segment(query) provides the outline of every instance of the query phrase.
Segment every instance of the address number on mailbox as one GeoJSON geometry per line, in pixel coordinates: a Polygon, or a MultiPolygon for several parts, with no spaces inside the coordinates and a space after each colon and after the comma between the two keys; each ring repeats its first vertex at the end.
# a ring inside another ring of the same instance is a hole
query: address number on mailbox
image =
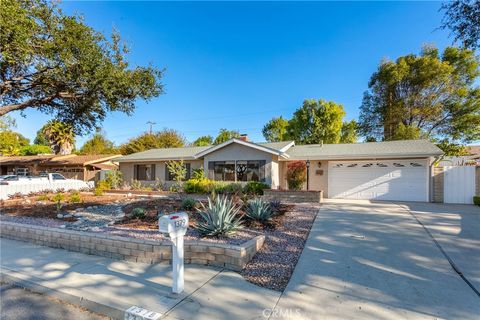
{"type": "Polygon", "coordinates": [[[181,220],[176,220],[174,224],[176,228],[178,228],[185,227],[186,225],[186,219],[179,219],[181,220]]]}

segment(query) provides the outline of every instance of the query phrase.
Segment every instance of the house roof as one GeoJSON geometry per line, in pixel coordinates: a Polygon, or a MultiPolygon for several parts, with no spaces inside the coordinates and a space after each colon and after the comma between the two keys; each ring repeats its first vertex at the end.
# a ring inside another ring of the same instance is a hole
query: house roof
{"type": "Polygon", "coordinates": [[[196,158],[199,158],[216,151],[229,145],[234,143],[242,145],[268,153],[280,156],[284,155],[284,150],[278,149],[277,147],[285,148],[289,144],[277,143],[276,144],[270,143],[266,143],[260,144],[235,138],[229,140],[219,144],[211,147],[200,152],[195,155],[196,158]]]}
{"type": "Polygon", "coordinates": [[[171,148],[167,148],[153,149],[128,155],[116,159],[114,160],[120,162],[141,161],[169,160],[185,159],[183,160],[191,160],[195,159],[195,155],[200,152],[205,150],[211,148],[211,146],[205,146],[201,147],[193,147],[171,148]]]}
{"type": "Polygon", "coordinates": [[[65,166],[74,165],[79,165],[83,166],[89,164],[105,162],[115,158],[119,157],[119,155],[106,154],[100,155],[78,155],[73,154],[69,155],[65,155],[61,156],[57,155],[42,155],[22,156],[18,156],[0,157],[0,165],[23,165],[30,164],[38,162],[44,165],[67,165],[65,166]]]}
{"type": "Polygon", "coordinates": [[[51,159],[43,164],[50,165],[87,165],[97,163],[105,162],[118,157],[121,155],[107,154],[101,154],[99,155],[74,155],[70,157],[56,157],[51,159]]]}
{"type": "Polygon", "coordinates": [[[480,145],[470,145],[472,146],[467,146],[467,150],[471,156],[472,155],[476,156],[480,155],[480,145]]]}
{"type": "Polygon", "coordinates": [[[326,144],[300,145],[296,146],[293,141],[278,142],[270,143],[256,143],[245,141],[238,139],[232,139],[215,146],[172,148],[153,149],[117,158],[114,160],[120,162],[176,160],[195,160],[233,143],[241,144],[265,152],[280,156],[285,159],[294,159],[301,160],[314,159],[318,160],[339,159],[382,158],[423,157],[434,156],[444,154],[441,150],[433,144],[426,140],[410,140],[379,142],[358,143],[352,144],[326,144]]]}
{"type": "Polygon", "coordinates": [[[423,157],[442,155],[443,151],[427,140],[402,140],[398,141],[372,142],[348,144],[300,145],[292,147],[287,151],[291,159],[303,160],[312,159],[318,160],[341,159],[381,158],[423,157]]]}

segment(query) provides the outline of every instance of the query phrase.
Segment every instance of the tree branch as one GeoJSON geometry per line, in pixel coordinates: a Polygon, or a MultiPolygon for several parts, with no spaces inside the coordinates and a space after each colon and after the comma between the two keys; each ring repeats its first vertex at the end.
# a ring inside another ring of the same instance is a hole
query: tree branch
{"type": "Polygon", "coordinates": [[[46,97],[42,99],[31,99],[21,103],[17,104],[13,104],[2,106],[0,108],[0,116],[2,116],[10,112],[15,111],[22,110],[26,109],[30,107],[33,107],[51,102],[53,100],[58,96],[54,95],[52,96],[46,97]]]}

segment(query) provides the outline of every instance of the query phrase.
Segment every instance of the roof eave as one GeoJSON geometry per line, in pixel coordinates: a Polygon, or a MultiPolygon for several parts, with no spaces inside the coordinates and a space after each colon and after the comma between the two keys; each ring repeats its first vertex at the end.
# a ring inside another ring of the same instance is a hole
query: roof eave
{"type": "Polygon", "coordinates": [[[256,144],[252,142],[245,141],[240,139],[233,138],[220,144],[207,149],[200,152],[194,155],[195,158],[199,158],[223,148],[233,143],[237,143],[257,150],[272,154],[279,156],[283,153],[283,152],[267,147],[256,144]]]}
{"type": "Polygon", "coordinates": [[[423,153],[413,153],[409,154],[383,154],[373,155],[369,154],[357,155],[345,155],[313,156],[290,156],[291,160],[339,160],[360,159],[384,159],[407,158],[426,158],[438,156],[442,155],[444,153],[431,153],[427,154],[423,153]]]}

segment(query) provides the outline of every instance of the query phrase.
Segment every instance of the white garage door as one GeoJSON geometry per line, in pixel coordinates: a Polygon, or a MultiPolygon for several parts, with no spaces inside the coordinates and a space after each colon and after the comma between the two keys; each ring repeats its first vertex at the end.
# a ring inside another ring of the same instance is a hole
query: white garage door
{"type": "Polygon", "coordinates": [[[428,201],[428,165],[427,160],[395,160],[389,161],[374,160],[370,161],[333,161],[329,162],[328,178],[328,197],[333,198],[360,199],[390,200],[409,201],[428,201]]]}

